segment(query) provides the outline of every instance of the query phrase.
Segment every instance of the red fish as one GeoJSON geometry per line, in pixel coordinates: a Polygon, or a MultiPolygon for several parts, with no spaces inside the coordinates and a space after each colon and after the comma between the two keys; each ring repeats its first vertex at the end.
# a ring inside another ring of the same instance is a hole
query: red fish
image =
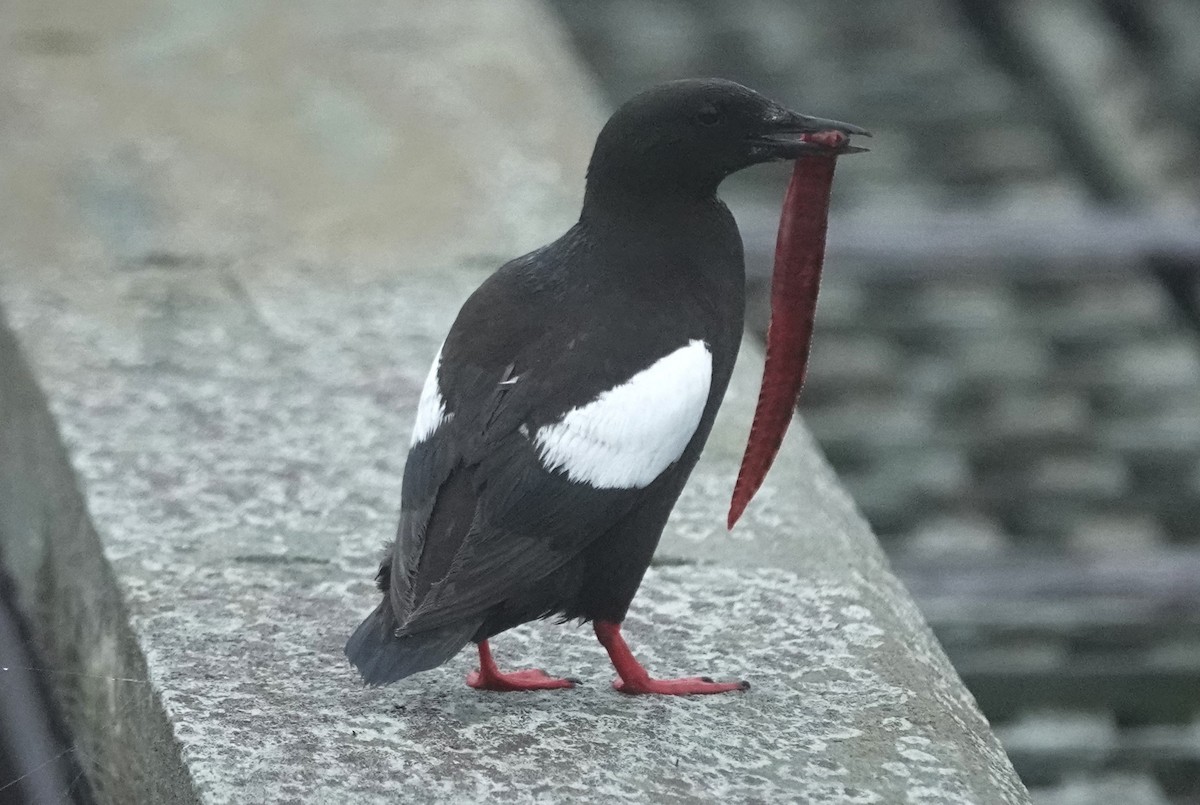
{"type": "Polygon", "coordinates": [[[726,523],[731,530],[764,480],[778,452],[793,414],[804,380],[812,335],[824,254],[830,199],[837,155],[863,150],[849,145],[846,133],[830,130],[807,135],[804,139],[829,148],[829,152],[803,155],[797,159],[784,202],[776,246],[771,295],[771,311],[763,379],[749,438],[735,486],[726,523]]]}

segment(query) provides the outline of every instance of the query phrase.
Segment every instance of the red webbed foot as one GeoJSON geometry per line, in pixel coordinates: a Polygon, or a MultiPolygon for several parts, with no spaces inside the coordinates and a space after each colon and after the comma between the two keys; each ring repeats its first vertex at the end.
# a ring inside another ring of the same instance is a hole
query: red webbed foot
{"type": "Polygon", "coordinates": [[[543,690],[575,687],[576,682],[570,679],[553,677],[539,669],[530,669],[513,672],[489,674],[476,670],[469,673],[466,679],[466,684],[474,689],[503,692],[543,690]]]}
{"type": "Polygon", "coordinates": [[[746,681],[716,682],[707,677],[696,677],[676,679],[653,679],[632,654],[620,633],[620,624],[597,620],[593,626],[598,639],[608,653],[620,677],[612,683],[617,691],[631,695],[655,694],[664,695],[703,695],[748,690],[750,686],[746,681]]]}
{"type": "Polygon", "coordinates": [[[552,677],[540,669],[531,669],[505,673],[500,672],[492,656],[487,641],[479,642],[480,668],[468,674],[466,681],[467,685],[475,689],[502,692],[528,691],[570,688],[575,686],[576,680],[552,677]]]}
{"type": "Polygon", "coordinates": [[[628,680],[621,678],[613,681],[613,687],[619,692],[630,695],[654,694],[667,695],[694,695],[713,694],[747,690],[751,687],[747,681],[717,682],[707,677],[696,677],[672,679],[656,679],[646,676],[645,678],[628,680]]]}

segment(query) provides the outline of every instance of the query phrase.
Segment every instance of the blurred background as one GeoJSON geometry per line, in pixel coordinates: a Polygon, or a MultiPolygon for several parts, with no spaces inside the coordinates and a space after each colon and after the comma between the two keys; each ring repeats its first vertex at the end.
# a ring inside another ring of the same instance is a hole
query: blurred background
{"type": "MultiPolygon", "coordinates": [[[[881,540],[1038,801],[1060,803],[1200,803],[1200,215],[1200,4],[1190,0],[716,0],[555,0],[553,4],[614,105],[653,82],[709,74],[739,80],[802,112],[860,124],[874,131],[871,154],[840,161],[834,194],[835,213],[802,414],[881,540]]],[[[754,287],[754,325],[763,332],[774,229],[789,167],[773,165],[733,177],[723,191],[742,224],[754,287]]]]}

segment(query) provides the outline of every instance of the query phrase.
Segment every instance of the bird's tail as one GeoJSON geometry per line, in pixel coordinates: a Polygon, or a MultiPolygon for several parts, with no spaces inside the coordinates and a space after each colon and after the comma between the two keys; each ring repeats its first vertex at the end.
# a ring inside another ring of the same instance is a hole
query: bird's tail
{"type": "Polygon", "coordinates": [[[397,625],[390,606],[386,600],[364,620],[352,635],[345,646],[345,654],[360,673],[365,683],[370,686],[386,685],[412,675],[441,665],[456,655],[470,640],[480,626],[480,622],[467,622],[450,625],[425,632],[398,637],[393,633],[397,625]]]}

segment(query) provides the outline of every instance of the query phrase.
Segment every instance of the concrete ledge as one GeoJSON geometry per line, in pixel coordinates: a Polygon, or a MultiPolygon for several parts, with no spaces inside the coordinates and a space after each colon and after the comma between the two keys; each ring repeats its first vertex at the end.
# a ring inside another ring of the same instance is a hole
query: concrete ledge
{"type": "Polygon", "coordinates": [[[379,548],[393,531],[404,448],[426,366],[460,301],[498,260],[556,235],[576,211],[585,158],[600,119],[591,92],[541,7],[530,3],[349,3],[284,12],[270,3],[238,15],[183,2],[110,0],[120,11],[75,37],[33,0],[19,0],[0,20],[23,47],[0,49],[0,109],[16,110],[0,144],[0,170],[15,190],[0,217],[0,297],[12,330],[0,343],[0,543],[40,628],[101,795],[112,802],[239,802],[533,799],[983,803],[1028,801],[986,723],[886,564],[872,535],[801,427],[791,436],[770,482],[733,536],[721,527],[762,364],[748,343],[716,431],[630,617],[630,640],[652,669],[749,677],[756,687],[746,695],[693,700],[625,699],[608,688],[611,670],[587,632],[542,623],[496,640],[504,664],[531,662],[585,679],[582,690],[508,697],[479,695],[462,685],[469,657],[392,689],[361,690],[340,654],[342,642],[374,597],[369,580],[379,548]],[[73,44],[70,54],[41,53],[47,42],[73,44]]]}

